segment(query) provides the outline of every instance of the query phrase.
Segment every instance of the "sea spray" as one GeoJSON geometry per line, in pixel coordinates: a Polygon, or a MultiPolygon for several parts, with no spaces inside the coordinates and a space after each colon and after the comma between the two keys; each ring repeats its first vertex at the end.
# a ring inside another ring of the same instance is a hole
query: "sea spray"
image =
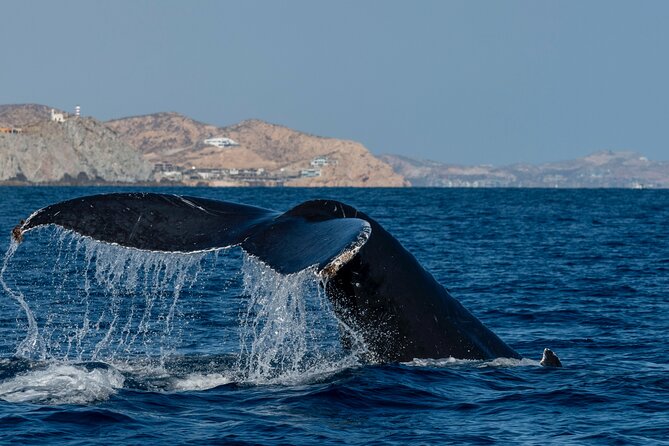
{"type": "Polygon", "coordinates": [[[98,330],[105,328],[104,335],[96,344],[91,359],[113,359],[120,353],[132,353],[139,341],[146,352],[158,353],[162,359],[176,345],[174,333],[174,320],[180,295],[184,287],[190,287],[196,281],[204,254],[185,254],[150,252],[118,247],[86,240],[85,245],[86,256],[95,259],[94,276],[96,283],[104,289],[110,304],[100,313],[94,327],[98,330]]]}
{"type": "Polygon", "coordinates": [[[40,339],[38,327],[34,314],[27,303],[23,294],[19,291],[15,291],[10,288],[5,281],[5,274],[10,261],[14,255],[18,247],[18,242],[11,238],[9,246],[4,258],[2,268],[0,271],[0,284],[6,293],[14,299],[15,299],[24,312],[28,325],[26,336],[19,344],[16,350],[15,354],[20,357],[27,356],[31,352],[37,350],[44,356],[44,347],[40,339]]]}
{"type": "MultiPolygon", "coordinates": [[[[43,228],[35,232],[48,237],[34,237],[28,255],[35,255],[39,262],[27,263],[33,275],[50,272],[51,291],[31,294],[26,278],[10,287],[3,281],[3,287],[20,305],[26,315],[28,332],[15,354],[25,358],[70,363],[105,362],[133,377],[132,382],[146,381],[146,388],[172,388],[155,384],[171,374],[180,381],[179,388],[187,388],[190,374],[178,364],[189,363],[186,357],[178,361],[185,324],[196,321],[188,330],[216,330],[206,348],[194,347],[199,355],[214,357],[218,355],[233,355],[238,359],[230,361],[211,361],[211,365],[193,370],[201,388],[230,381],[259,384],[302,382],[358,364],[357,355],[364,347],[359,337],[337,318],[324,291],[324,285],[313,267],[289,276],[278,274],[257,259],[245,254],[241,255],[241,278],[239,257],[218,252],[189,254],[150,252],[103,243],[60,228],[43,228]],[[217,277],[215,287],[193,286],[204,269],[217,277]],[[220,326],[216,318],[232,311],[238,314],[238,326],[220,326]],[[190,322],[182,312],[182,292],[191,288],[187,301],[194,315],[190,322]],[[342,346],[341,335],[358,341],[342,346]],[[173,374],[168,367],[176,367],[173,374]],[[197,293],[207,293],[204,298],[197,293]]],[[[2,272],[4,276],[16,248],[13,244],[6,254],[2,272]]]]}
{"type": "Polygon", "coordinates": [[[5,256],[1,278],[4,290],[16,300],[25,312],[28,323],[28,333],[15,352],[17,356],[43,360],[47,359],[87,361],[125,359],[140,355],[163,358],[179,344],[174,332],[174,325],[181,293],[197,280],[204,254],[185,254],[146,252],[98,242],[65,230],[52,228],[48,242],[49,246],[38,248],[38,256],[53,262],[51,273],[52,290],[46,295],[38,296],[28,305],[30,293],[24,279],[22,285],[14,284],[11,288],[5,281],[9,261],[16,250],[16,245],[11,245],[5,256]]]}
{"type": "Polygon", "coordinates": [[[355,351],[343,349],[339,338],[340,330],[344,329],[336,317],[324,292],[324,288],[313,267],[293,274],[285,275],[279,274],[257,259],[245,254],[242,268],[244,293],[248,301],[245,309],[240,315],[240,357],[239,370],[244,380],[255,383],[299,381],[310,375],[332,372],[356,364],[355,351]]]}
{"type": "Polygon", "coordinates": [[[124,385],[124,377],[120,372],[113,368],[98,364],[81,364],[54,362],[49,362],[17,375],[11,379],[0,382],[0,399],[9,402],[48,404],[84,404],[107,399],[124,385]]]}

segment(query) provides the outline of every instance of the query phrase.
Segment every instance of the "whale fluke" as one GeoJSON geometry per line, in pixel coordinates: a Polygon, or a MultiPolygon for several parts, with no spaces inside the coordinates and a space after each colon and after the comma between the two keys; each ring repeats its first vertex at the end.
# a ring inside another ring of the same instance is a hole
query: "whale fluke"
{"type": "Polygon", "coordinates": [[[324,280],[325,290],[339,319],[362,336],[372,361],[410,361],[416,358],[492,359],[497,357],[520,358],[519,354],[501,340],[448,293],[399,242],[374,220],[351,206],[333,200],[316,200],[303,203],[284,213],[256,207],[202,198],[150,193],[117,193],[78,198],[51,205],[35,212],[11,232],[18,242],[33,228],[53,224],[103,242],[144,250],[172,252],[193,252],[239,246],[249,254],[255,256],[279,273],[290,274],[312,266],[324,280]]]}
{"type": "Polygon", "coordinates": [[[38,227],[53,224],[100,241],[143,250],[186,253],[219,249],[240,245],[244,250],[262,260],[278,272],[285,274],[293,273],[314,265],[322,269],[330,265],[340,255],[363,243],[369,234],[369,223],[359,219],[323,219],[298,210],[283,215],[278,212],[253,206],[194,197],[149,193],[116,193],[82,197],[50,205],[35,212],[12,231],[14,239],[20,242],[25,232],[38,227]]]}

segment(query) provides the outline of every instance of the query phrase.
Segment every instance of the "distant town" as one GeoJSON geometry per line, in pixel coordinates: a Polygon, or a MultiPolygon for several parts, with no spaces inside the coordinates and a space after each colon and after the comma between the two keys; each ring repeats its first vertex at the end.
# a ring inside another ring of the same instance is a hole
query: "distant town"
{"type": "MultiPolygon", "coordinates": [[[[184,182],[184,180],[209,182],[218,180],[242,182],[251,185],[255,184],[264,185],[282,185],[288,181],[299,178],[313,178],[322,176],[321,168],[338,162],[323,156],[313,158],[310,162],[311,168],[296,170],[289,170],[284,168],[274,171],[268,171],[263,168],[252,169],[220,168],[190,167],[179,166],[165,162],[158,162],[153,165],[153,179],[157,181],[184,182]]],[[[211,144],[204,140],[204,144],[211,144]]],[[[223,147],[233,146],[231,144],[223,147]]],[[[226,138],[216,138],[230,140],[226,138]]]]}

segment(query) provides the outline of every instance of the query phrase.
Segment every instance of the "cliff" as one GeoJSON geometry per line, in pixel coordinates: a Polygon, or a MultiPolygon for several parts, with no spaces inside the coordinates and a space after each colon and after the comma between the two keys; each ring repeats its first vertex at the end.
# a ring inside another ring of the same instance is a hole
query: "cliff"
{"type": "Polygon", "coordinates": [[[50,108],[30,105],[5,107],[0,110],[0,116],[5,127],[21,127],[21,133],[0,133],[0,181],[23,181],[33,183],[45,183],[64,182],[69,183],[102,182],[132,182],[149,180],[151,172],[151,166],[141,158],[137,150],[120,140],[115,133],[103,124],[91,118],[70,118],[61,123],[50,121],[50,108]],[[49,114],[43,116],[47,109],[49,114]]]}

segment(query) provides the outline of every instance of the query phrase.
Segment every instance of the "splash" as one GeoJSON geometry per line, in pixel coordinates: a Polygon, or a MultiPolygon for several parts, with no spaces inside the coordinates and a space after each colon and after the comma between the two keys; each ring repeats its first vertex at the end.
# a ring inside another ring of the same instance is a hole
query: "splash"
{"type": "MultiPolygon", "coordinates": [[[[84,315],[83,330],[79,332],[84,336],[94,320],[94,328],[99,332],[104,327],[102,338],[96,343],[92,356],[93,360],[100,358],[114,359],[119,352],[130,354],[141,341],[141,349],[148,353],[157,349],[162,359],[173,345],[172,341],[177,304],[183,289],[195,283],[204,253],[187,255],[147,252],[98,243],[85,239],[85,254],[88,264],[95,262],[94,277],[97,284],[103,287],[110,304],[106,309],[93,317],[89,314],[84,315]]],[[[90,285],[88,283],[86,296],[90,296],[90,285]]],[[[90,304],[87,308],[90,313],[90,304]]]]}
{"type": "MultiPolygon", "coordinates": [[[[102,243],[59,228],[41,228],[39,232],[47,232],[46,246],[37,247],[37,255],[26,254],[27,271],[33,274],[32,280],[20,273],[11,287],[3,279],[18,246],[14,242],[6,254],[0,279],[5,290],[23,310],[27,335],[14,352],[17,357],[64,366],[76,364],[103,363],[126,378],[126,385],[153,391],[203,390],[232,382],[255,384],[293,384],[317,380],[347,368],[356,367],[364,345],[359,336],[337,318],[324,292],[325,286],[313,267],[290,275],[281,275],[250,255],[243,254],[240,277],[239,256],[219,256],[219,252],[191,254],[149,252],[102,243]],[[199,299],[195,285],[207,262],[216,262],[217,287],[199,299]],[[202,326],[189,325],[180,303],[184,290],[188,290],[193,312],[205,313],[199,320],[202,326]],[[206,347],[193,347],[202,363],[180,353],[184,333],[206,347]],[[222,353],[236,359],[220,362],[207,360],[222,353]],[[218,287],[233,283],[231,292],[218,287]],[[341,336],[353,341],[342,345],[341,336]],[[213,322],[210,317],[211,310],[216,311],[213,322]],[[194,336],[186,329],[201,333],[194,336]]],[[[84,394],[87,388],[104,399],[109,394],[103,389],[116,389],[115,384],[99,389],[97,375],[49,367],[53,381],[61,382],[77,374],[84,394]]],[[[20,398],[22,378],[14,377],[15,386],[5,392],[7,400],[20,398]]],[[[48,382],[48,372],[38,372],[37,381],[48,382]]],[[[49,399],[39,393],[35,401],[49,399]]],[[[62,401],[71,401],[70,395],[62,401]]]]}
{"type": "Polygon", "coordinates": [[[106,399],[123,386],[124,378],[118,371],[110,367],[85,365],[81,364],[51,363],[34,370],[20,374],[0,383],[0,399],[10,402],[26,402],[48,404],[85,404],[106,399]]]}
{"type": "Polygon", "coordinates": [[[40,340],[39,332],[36,320],[34,314],[26,301],[24,296],[21,292],[17,292],[11,289],[4,280],[5,275],[9,262],[14,255],[18,247],[18,242],[12,237],[7,251],[3,260],[2,268],[0,271],[0,285],[9,296],[16,300],[22,310],[24,311],[28,326],[26,337],[21,341],[17,348],[16,353],[19,356],[24,356],[37,349],[43,352],[44,348],[40,340]]]}
{"type": "Polygon", "coordinates": [[[242,268],[244,292],[248,299],[246,308],[240,316],[240,358],[239,369],[245,380],[254,383],[291,382],[340,370],[357,364],[356,349],[343,350],[340,340],[340,331],[348,329],[336,317],[324,292],[324,285],[316,274],[315,268],[309,268],[293,274],[285,275],[279,274],[257,259],[245,254],[242,268]]]}
{"type": "MultiPolygon", "coordinates": [[[[51,270],[51,286],[47,293],[38,289],[33,303],[38,316],[28,304],[24,295],[31,294],[29,290],[21,291],[21,286],[28,287],[31,283],[24,281],[11,287],[4,280],[9,261],[16,250],[16,245],[12,245],[6,254],[0,279],[6,292],[16,300],[24,311],[28,326],[26,338],[16,347],[15,356],[41,360],[111,361],[141,355],[163,357],[175,348],[179,335],[174,331],[179,299],[183,290],[192,286],[197,279],[204,254],[183,255],[141,251],[97,242],[57,228],[42,254],[55,253],[51,270]]],[[[44,272],[35,278],[44,282],[44,272]]]]}

